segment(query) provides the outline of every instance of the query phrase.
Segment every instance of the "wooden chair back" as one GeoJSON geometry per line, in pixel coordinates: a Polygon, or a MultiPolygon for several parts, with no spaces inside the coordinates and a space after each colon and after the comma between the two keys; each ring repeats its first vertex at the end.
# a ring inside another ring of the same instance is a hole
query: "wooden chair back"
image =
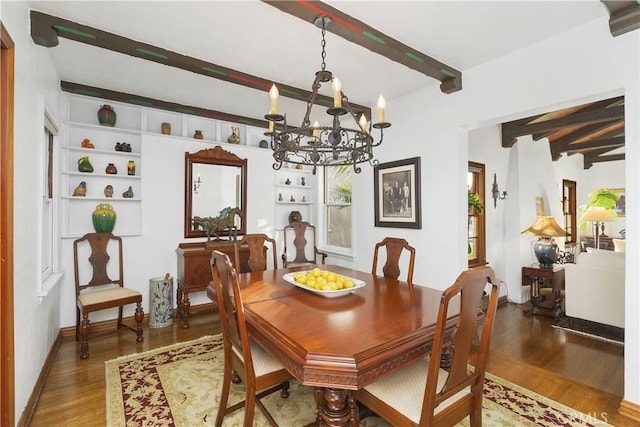
{"type": "Polygon", "coordinates": [[[482,425],[482,403],[484,379],[492,327],[497,307],[499,284],[490,266],[464,271],[452,285],[442,293],[437,319],[434,339],[429,360],[421,359],[353,393],[355,399],[394,426],[452,426],[470,415],[470,426],[475,427],[482,425]],[[469,372],[470,354],[480,323],[482,324],[474,368],[469,372]],[[488,300],[485,314],[480,309],[483,293],[489,285],[488,300]],[[450,320],[458,313],[456,329],[451,333],[450,320]],[[405,396],[415,396],[411,400],[405,396]]]}
{"type": "Polygon", "coordinates": [[[283,230],[284,247],[284,251],[282,255],[283,267],[302,264],[318,264],[318,259],[325,265],[327,254],[318,250],[316,244],[316,228],[307,221],[297,221],[285,226],[283,230]]]}
{"type": "Polygon", "coordinates": [[[290,373],[280,365],[263,349],[256,344],[252,342],[247,331],[245,320],[244,308],[236,272],[227,255],[219,251],[212,251],[211,264],[212,277],[215,287],[223,339],[224,357],[224,370],[223,385],[216,418],[215,427],[221,427],[226,415],[244,407],[245,411],[243,426],[249,427],[253,425],[255,406],[258,406],[272,426],[278,425],[261,402],[261,398],[280,389],[282,398],[289,397],[289,380],[293,378],[290,373]],[[236,375],[245,385],[245,400],[227,407],[232,380],[236,375]]]}
{"type": "Polygon", "coordinates": [[[499,288],[499,282],[490,266],[467,270],[460,274],[455,283],[443,292],[438,315],[436,333],[431,355],[441,355],[445,349],[447,337],[445,332],[447,319],[451,314],[449,311],[454,299],[459,302],[459,320],[448,349],[452,356],[447,378],[443,386],[439,388],[437,381],[440,368],[440,361],[438,357],[431,357],[427,377],[427,381],[420,425],[453,425],[467,416],[471,416],[471,425],[481,425],[482,411],[481,405],[485,372],[493,323],[497,307],[499,288]],[[482,324],[474,369],[470,373],[468,369],[470,352],[478,330],[479,309],[484,291],[489,284],[488,303],[482,324]],[[436,415],[436,407],[468,386],[470,391],[436,415]]]}
{"type": "Polygon", "coordinates": [[[141,305],[142,299],[141,292],[124,287],[122,238],[109,233],[89,233],[74,241],[74,269],[76,300],[76,336],[81,342],[81,359],[88,358],[88,337],[90,329],[89,312],[118,307],[117,328],[124,327],[137,332],[137,342],[143,342],[142,322],[144,315],[141,305]],[[133,303],[136,304],[135,314],[136,328],[131,327],[123,323],[123,306],[133,303]],[[110,252],[115,253],[115,263],[110,263],[111,259],[110,252]],[[88,259],[88,263],[83,263],[82,259],[88,259]]]}
{"type": "Polygon", "coordinates": [[[218,309],[224,342],[225,360],[231,360],[234,370],[242,379],[254,377],[253,366],[245,320],[240,290],[235,269],[232,265],[227,255],[219,251],[213,250],[211,260],[211,267],[218,303],[218,309]]]}
{"type": "Polygon", "coordinates": [[[269,237],[265,234],[246,234],[242,239],[236,242],[234,246],[235,256],[235,265],[240,267],[240,259],[239,248],[243,245],[247,245],[249,249],[248,267],[250,271],[260,271],[267,270],[269,266],[264,245],[269,243],[272,256],[272,261],[273,269],[277,269],[277,253],[275,240],[269,237]]]}
{"type": "Polygon", "coordinates": [[[372,274],[377,275],[378,261],[378,256],[380,248],[384,247],[386,251],[386,260],[382,270],[384,277],[388,277],[396,279],[400,276],[400,260],[403,250],[407,250],[409,253],[408,274],[407,272],[406,282],[411,285],[413,278],[415,258],[415,250],[405,239],[392,237],[385,237],[382,241],[376,244],[374,251],[372,270],[372,274]]]}

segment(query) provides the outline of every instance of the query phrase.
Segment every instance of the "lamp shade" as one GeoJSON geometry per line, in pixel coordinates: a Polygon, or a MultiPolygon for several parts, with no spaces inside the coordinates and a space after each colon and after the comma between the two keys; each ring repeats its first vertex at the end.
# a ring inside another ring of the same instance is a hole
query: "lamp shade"
{"type": "Polygon", "coordinates": [[[608,209],[596,206],[590,206],[580,219],[580,222],[593,221],[613,221],[617,218],[617,213],[611,209],[608,209]]]}
{"type": "Polygon", "coordinates": [[[558,225],[554,217],[550,216],[538,216],[533,224],[528,228],[520,234],[531,236],[544,237],[556,237],[565,236],[566,234],[565,230],[558,225]]]}

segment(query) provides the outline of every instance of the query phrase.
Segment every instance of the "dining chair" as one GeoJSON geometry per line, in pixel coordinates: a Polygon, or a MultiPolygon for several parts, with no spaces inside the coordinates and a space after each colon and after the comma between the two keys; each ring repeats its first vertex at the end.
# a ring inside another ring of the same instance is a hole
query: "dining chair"
{"type": "Polygon", "coordinates": [[[295,221],[284,227],[283,231],[284,251],[282,255],[283,265],[285,268],[290,266],[304,264],[317,264],[319,259],[324,265],[328,254],[317,249],[316,242],[316,228],[307,221],[295,221]],[[291,250],[288,249],[291,245],[291,250]]]}
{"type": "Polygon", "coordinates": [[[136,332],[136,342],[143,342],[142,322],[144,318],[141,293],[130,288],[124,287],[122,238],[109,233],[89,233],[78,239],[74,240],[74,265],[76,300],[76,339],[80,341],[80,358],[85,359],[89,357],[88,337],[92,326],[88,316],[91,312],[118,307],[118,317],[116,325],[116,329],[124,327],[136,332]],[[134,318],[136,323],[136,328],[123,323],[123,306],[136,303],[134,318]],[[109,264],[111,257],[109,253],[110,248],[116,256],[117,265],[109,264]],[[85,255],[89,263],[80,263],[85,255]],[[110,277],[110,271],[114,278],[110,277]]]}
{"type": "Polygon", "coordinates": [[[409,253],[409,262],[406,282],[411,285],[412,284],[415,259],[415,250],[405,239],[392,237],[385,237],[382,241],[377,243],[374,250],[373,264],[372,269],[372,274],[377,275],[378,257],[380,248],[384,247],[386,250],[386,262],[382,269],[383,275],[385,277],[396,279],[400,276],[400,260],[403,250],[407,250],[409,253]]]}
{"type": "Polygon", "coordinates": [[[236,242],[234,246],[235,258],[235,266],[241,271],[245,271],[240,266],[241,259],[240,258],[239,248],[243,245],[247,245],[249,249],[248,268],[248,272],[268,270],[268,266],[266,252],[268,249],[265,244],[271,245],[273,269],[277,269],[277,253],[275,240],[269,237],[265,234],[259,233],[261,234],[247,234],[240,240],[236,242]]]}
{"type": "Polygon", "coordinates": [[[439,308],[431,357],[422,359],[353,393],[355,399],[394,426],[452,426],[469,415],[471,427],[482,425],[482,393],[491,332],[497,306],[499,283],[490,266],[464,271],[450,287],[443,292],[439,308]],[[468,369],[471,347],[478,328],[479,307],[486,285],[490,285],[489,300],[482,324],[476,360],[473,369],[468,369]],[[457,327],[452,337],[446,337],[447,319],[460,307],[457,327]],[[447,350],[451,356],[449,368],[445,370],[440,367],[442,350],[447,350]],[[451,343],[450,348],[444,348],[449,339],[451,343]]]}
{"type": "Polygon", "coordinates": [[[244,406],[245,412],[243,426],[248,427],[252,426],[255,412],[255,406],[257,405],[273,427],[278,425],[259,399],[279,390],[282,398],[287,398],[289,394],[289,380],[294,377],[275,359],[249,337],[246,326],[241,294],[236,272],[227,255],[219,251],[213,250],[211,260],[211,269],[218,302],[218,308],[222,330],[224,353],[224,370],[222,390],[215,425],[222,426],[224,417],[244,406]],[[227,407],[230,389],[234,372],[245,385],[245,400],[227,407]]]}

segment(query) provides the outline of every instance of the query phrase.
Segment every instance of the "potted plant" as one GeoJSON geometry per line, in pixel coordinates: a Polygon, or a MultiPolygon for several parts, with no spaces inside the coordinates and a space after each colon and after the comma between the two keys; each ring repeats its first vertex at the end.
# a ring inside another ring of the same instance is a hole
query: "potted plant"
{"type": "Polygon", "coordinates": [[[480,196],[478,193],[474,193],[468,192],[468,203],[469,213],[471,213],[473,208],[479,215],[483,210],[483,206],[480,200],[480,196]]]}
{"type": "MultiPolygon", "coordinates": [[[[613,217],[617,217],[617,213],[613,209],[616,205],[619,199],[619,195],[605,188],[599,188],[589,192],[587,203],[578,208],[578,213],[579,217],[583,216],[587,209],[593,206],[610,210],[613,217]]],[[[583,221],[580,224],[580,229],[584,231],[586,229],[587,223],[583,221]]]]}
{"type": "MultiPolygon", "coordinates": [[[[471,193],[469,190],[468,195],[468,214],[472,214],[474,210],[478,214],[482,213],[483,209],[483,206],[480,199],[480,195],[477,193],[471,193]]],[[[470,258],[472,250],[471,244],[469,241],[468,246],[468,255],[470,258]]],[[[468,227],[471,220],[469,217],[468,222],[468,227]]]]}

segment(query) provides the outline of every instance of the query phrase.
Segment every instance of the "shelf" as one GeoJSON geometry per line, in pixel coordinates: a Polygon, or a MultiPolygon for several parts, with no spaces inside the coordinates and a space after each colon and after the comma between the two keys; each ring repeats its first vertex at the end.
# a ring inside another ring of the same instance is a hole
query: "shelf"
{"type": "Polygon", "coordinates": [[[308,201],[306,202],[296,202],[280,201],[276,201],[276,204],[281,205],[312,205],[313,203],[308,201]]]}
{"type": "Polygon", "coordinates": [[[276,187],[281,188],[285,188],[304,189],[311,189],[314,187],[307,185],[296,185],[276,184],[276,187]]]}
{"type": "Polygon", "coordinates": [[[86,123],[69,121],[63,121],[62,123],[66,124],[75,128],[100,131],[104,132],[125,134],[132,135],[141,135],[143,131],[133,129],[129,129],[118,127],[112,127],[86,123]]]}
{"type": "Polygon", "coordinates": [[[70,151],[83,153],[90,154],[100,154],[113,155],[127,157],[133,157],[140,158],[142,153],[136,152],[129,152],[110,150],[106,150],[94,148],[95,149],[81,147],[69,146],[63,146],[62,148],[66,149],[70,151]]]}
{"type": "Polygon", "coordinates": [[[141,180],[141,175],[112,174],[101,173],[93,172],[89,173],[85,172],[75,172],[63,171],[62,174],[72,176],[79,176],[91,178],[91,177],[96,178],[109,178],[122,179],[141,180]]]}
{"type": "Polygon", "coordinates": [[[63,199],[80,202],[84,201],[115,202],[139,202],[143,199],[134,197],[135,198],[112,197],[114,198],[98,197],[76,196],[62,196],[61,198],[63,199]]]}

